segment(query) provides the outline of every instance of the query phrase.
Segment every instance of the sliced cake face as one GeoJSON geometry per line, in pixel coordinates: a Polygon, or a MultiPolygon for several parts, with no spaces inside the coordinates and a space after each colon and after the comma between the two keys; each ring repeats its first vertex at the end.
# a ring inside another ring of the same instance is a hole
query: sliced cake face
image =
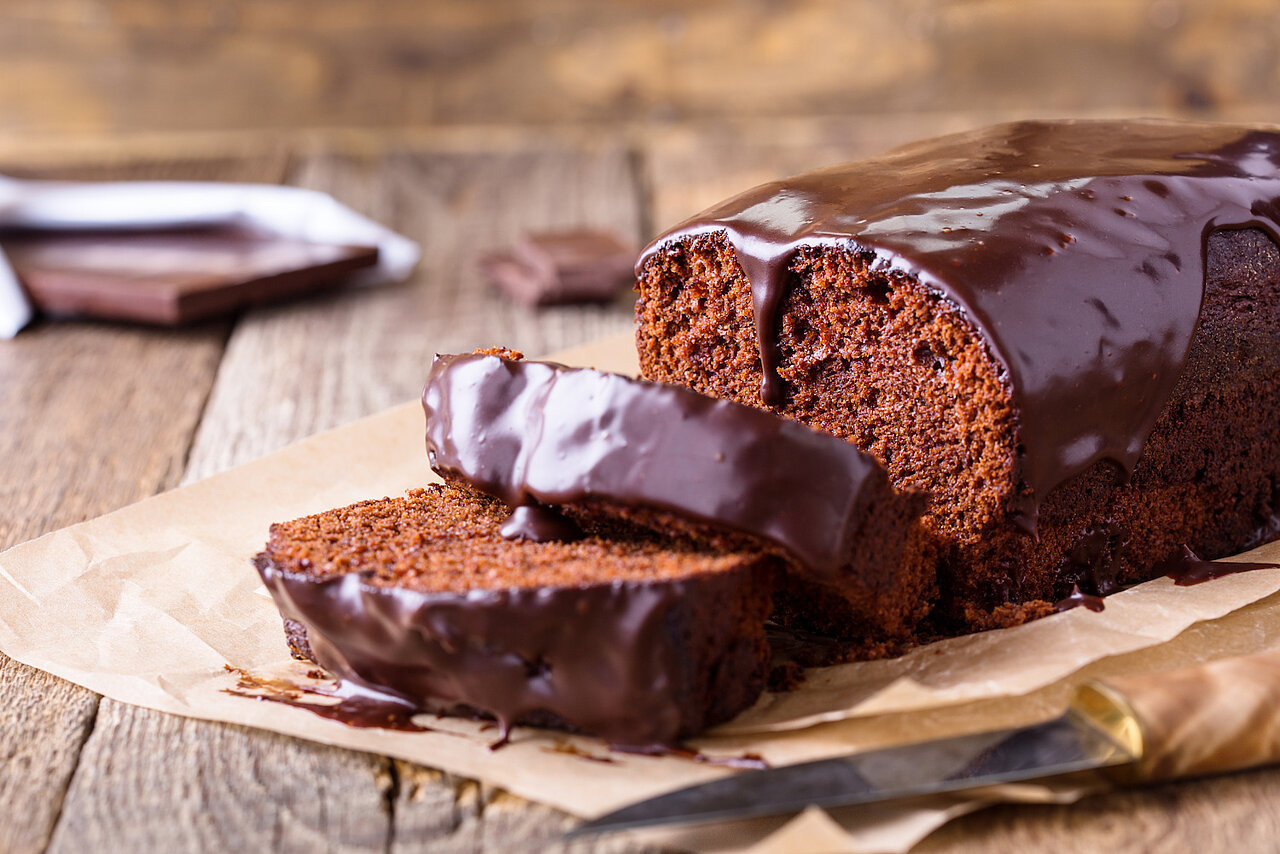
{"type": "Polygon", "coordinates": [[[429,457],[435,470],[503,498],[510,505],[556,505],[573,517],[624,519],[670,533],[686,534],[722,548],[763,547],[786,557],[797,572],[842,594],[847,601],[841,635],[904,632],[931,604],[932,567],[918,541],[919,497],[894,492],[879,465],[845,441],[757,409],[665,386],[591,370],[478,355],[436,357],[424,393],[429,457]]]}
{"type": "MultiPolygon", "coordinates": [[[[994,524],[1005,523],[1017,473],[1015,409],[997,364],[977,331],[958,309],[908,276],[872,269],[870,258],[843,250],[800,250],[792,262],[790,288],[780,307],[778,375],[784,382],[784,398],[777,411],[848,440],[880,461],[896,485],[930,496],[928,515],[931,525],[949,541],[973,544],[994,524]]],[[[643,374],[653,380],[686,386],[703,393],[764,407],[749,284],[730,243],[720,234],[707,234],[678,243],[646,264],[637,308],[639,357],[643,374]]]]}
{"type": "MultiPolygon", "coordinates": [[[[1041,606],[1020,604],[1064,594],[1074,578],[1096,587],[1141,577],[1165,557],[1166,535],[1226,542],[1225,531],[1259,521],[1261,483],[1273,480],[1270,462],[1230,457],[1220,434],[1180,427],[1182,411],[1217,396],[1228,413],[1247,398],[1263,418],[1272,405],[1261,394],[1225,391],[1237,378],[1264,389],[1275,380],[1266,368],[1228,369],[1218,390],[1181,380],[1200,373],[1205,353],[1194,346],[1208,333],[1219,291],[1246,292],[1268,320],[1250,328],[1242,347],[1255,354],[1276,336],[1269,267],[1280,197],[1280,134],[1265,129],[1158,122],[1032,123],[1007,125],[915,144],[876,159],[816,172],[757,188],[698,215],[654,241],[639,265],[638,340],[644,376],[774,408],[850,439],[882,460],[895,483],[926,489],[932,501],[927,521],[950,556],[940,575],[954,615],[976,627],[1021,619],[1041,606]],[[1204,472],[1166,481],[1177,453],[1220,458],[1248,499],[1241,512],[1204,472]],[[1175,483],[1184,500],[1180,511],[1169,490],[1175,483]],[[1155,486],[1161,489],[1160,512],[1152,511],[1155,486]],[[1254,250],[1251,265],[1236,256],[1254,250]]],[[[1258,446],[1269,428],[1246,427],[1258,446]]]]}
{"type": "Polygon", "coordinates": [[[272,526],[266,552],[278,568],[320,579],[355,573],[370,586],[403,588],[428,593],[451,593],[512,588],[577,587],[597,584],[657,582],[733,570],[751,554],[714,552],[685,541],[659,537],[625,525],[598,524],[572,541],[518,546],[499,532],[509,512],[502,503],[460,487],[432,487],[410,491],[403,499],[369,501],[272,526]]]}
{"type": "Polygon", "coordinates": [[[496,531],[504,514],[496,501],[459,488],[434,486],[402,498],[368,502],[273,526],[267,547],[254,561],[288,625],[290,644],[345,681],[395,695],[431,712],[485,713],[496,717],[505,729],[517,723],[576,728],[631,747],[669,743],[733,716],[754,701],[763,685],[769,654],[762,627],[773,602],[775,560],[758,552],[717,553],[625,528],[593,529],[573,543],[511,542],[496,531]]]}

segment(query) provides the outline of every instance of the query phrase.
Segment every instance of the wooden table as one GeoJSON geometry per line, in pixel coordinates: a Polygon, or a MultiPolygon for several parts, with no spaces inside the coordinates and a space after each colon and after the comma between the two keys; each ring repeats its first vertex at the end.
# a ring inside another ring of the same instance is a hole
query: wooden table
{"type": "MultiPolygon", "coordinates": [[[[624,330],[630,326],[629,297],[605,307],[524,310],[487,291],[476,274],[476,253],[508,242],[521,227],[608,225],[640,239],[701,206],[764,178],[873,151],[895,142],[984,121],[969,115],[866,121],[819,120],[742,126],[530,133],[489,129],[432,135],[151,140],[75,151],[0,150],[0,171],[14,174],[283,182],[321,189],[422,242],[425,254],[419,273],[405,286],[335,294],[173,332],[97,323],[40,323],[0,348],[0,547],[6,547],[260,456],[295,440],[417,396],[430,354],[501,343],[535,355],[624,330]]],[[[0,852],[281,850],[474,852],[511,850],[517,840],[568,826],[568,817],[474,782],[389,758],[350,752],[255,730],[172,717],[114,702],[0,656],[0,852]]],[[[1280,769],[1089,798],[1074,807],[1001,807],[957,821],[921,844],[924,851],[1245,851],[1274,849],[1280,839],[1280,769]]],[[[575,850],[622,850],[608,842],[575,850]]]]}

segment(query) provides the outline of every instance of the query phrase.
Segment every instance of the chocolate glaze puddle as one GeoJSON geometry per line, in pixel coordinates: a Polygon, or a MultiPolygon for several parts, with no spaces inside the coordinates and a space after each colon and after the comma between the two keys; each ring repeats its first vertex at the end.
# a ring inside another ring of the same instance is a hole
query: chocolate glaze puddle
{"type": "Polygon", "coordinates": [[[1066,597],[1055,604],[1055,608],[1059,613],[1079,607],[1083,607],[1094,612],[1102,612],[1105,607],[1104,599],[1100,596],[1083,592],[1078,585],[1073,585],[1072,592],[1066,597]]]}
{"type": "MultiPolygon", "coordinates": [[[[464,734],[424,726],[413,721],[413,717],[424,712],[411,704],[364,690],[360,686],[340,681],[330,686],[306,686],[285,679],[260,676],[225,664],[224,669],[238,678],[235,689],[222,689],[223,693],[255,700],[277,703],[307,710],[318,716],[358,728],[378,728],[409,732],[432,732],[467,738],[464,734]],[[336,698],[338,703],[314,702],[302,699],[309,695],[327,700],[336,698]]],[[[704,754],[688,746],[654,744],[637,746],[609,745],[611,751],[630,755],[669,756],[705,764],[744,769],[760,769],[770,767],[758,754],[748,753],[737,756],[716,756],[704,754]]],[[[562,739],[556,739],[552,746],[540,748],[546,752],[561,753],[604,764],[617,764],[617,759],[594,754],[562,739]]],[[[500,739],[487,746],[491,750],[500,749],[510,743],[510,728],[503,726],[500,739]]],[[[481,732],[493,729],[499,725],[487,723],[480,727],[481,732]]]]}
{"type": "Polygon", "coordinates": [[[1188,547],[1184,545],[1180,554],[1162,564],[1160,568],[1163,574],[1173,579],[1178,586],[1189,586],[1202,583],[1228,575],[1262,569],[1280,569],[1280,564],[1268,563],[1207,561],[1200,558],[1188,547]]]}
{"type": "Polygon", "coordinates": [[[702,764],[748,770],[762,770],[771,767],[760,755],[753,753],[746,753],[736,756],[721,756],[707,755],[689,747],[658,745],[636,747],[617,745],[611,745],[610,749],[616,752],[636,755],[672,757],[685,759],[702,764]]]}
{"type": "Polygon", "coordinates": [[[582,749],[569,742],[557,739],[552,746],[541,748],[544,752],[564,754],[578,757],[590,761],[605,764],[617,764],[617,760],[607,756],[599,756],[582,749]]]}
{"type": "Polygon", "coordinates": [[[1012,509],[1030,530],[1043,495],[1104,458],[1131,471],[1180,374],[1197,322],[1203,292],[1206,238],[1216,230],[1257,227],[1280,242],[1280,133],[1236,126],[1153,121],[1017,122],[907,145],[878,158],[825,169],[757,187],[696,216],[659,237],[642,254],[637,268],[682,237],[721,232],[734,248],[752,291],[765,404],[778,408],[786,397],[778,372],[778,311],[790,283],[790,265],[801,246],[832,246],[871,255],[881,270],[911,274],[958,306],[974,324],[1006,371],[1019,413],[1023,479],[1030,490],[1012,509]]]}
{"type": "Polygon", "coordinates": [[[307,710],[318,716],[358,728],[379,728],[409,732],[440,732],[413,722],[412,718],[421,712],[411,705],[393,700],[385,696],[369,692],[349,683],[340,682],[331,687],[305,686],[281,679],[259,677],[238,668],[224,666],[227,671],[237,675],[237,689],[223,689],[224,693],[256,700],[277,703],[307,710]],[[308,695],[326,699],[338,699],[337,703],[309,701],[303,698],[308,695]]]}

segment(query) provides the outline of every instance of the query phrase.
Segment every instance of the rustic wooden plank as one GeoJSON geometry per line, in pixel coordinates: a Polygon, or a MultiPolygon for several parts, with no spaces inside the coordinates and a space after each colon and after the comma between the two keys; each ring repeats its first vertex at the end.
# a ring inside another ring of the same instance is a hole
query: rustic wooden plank
{"type": "MultiPolygon", "coordinates": [[[[45,325],[0,345],[0,507],[0,542],[7,546],[151,495],[176,483],[222,351],[226,326],[214,325],[176,335],[100,324],[45,325]]],[[[0,657],[0,809],[7,817],[0,825],[0,850],[39,851],[45,846],[98,702],[97,694],[0,657]]]]}
{"type": "Polygon", "coordinates": [[[512,850],[541,852],[545,854],[659,854],[659,850],[617,836],[583,840],[565,845],[558,838],[575,825],[577,820],[553,808],[529,802],[498,788],[402,761],[396,761],[397,784],[390,854],[407,854],[427,848],[435,854],[504,854],[512,850]]]}
{"type": "Polygon", "coordinates": [[[388,854],[421,850],[428,839],[432,854],[473,854],[481,850],[480,825],[482,786],[475,781],[394,759],[393,765],[397,783],[392,807],[394,819],[389,839],[388,854]]]}
{"type": "Polygon", "coordinates": [[[1168,784],[1147,789],[1111,792],[1090,797],[1073,806],[1002,806],[972,814],[941,828],[913,850],[919,854],[977,854],[1023,854],[1030,851],[1105,851],[1120,854],[1144,854],[1151,851],[1196,853],[1212,851],[1246,852],[1272,850],[1280,833],[1280,770],[1269,769],[1203,780],[1168,784]]]}
{"type": "MultiPolygon", "coordinates": [[[[100,514],[176,484],[220,360],[229,326],[208,324],[179,332],[163,332],[122,325],[94,323],[40,323],[13,340],[0,343],[0,548],[100,514]]],[[[93,723],[99,698],[91,692],[0,656],[0,815],[0,851],[41,851],[46,847],[81,748],[93,723]]],[[[213,178],[278,181],[287,163],[282,153],[272,153],[261,157],[228,159],[174,158],[135,162],[124,168],[100,162],[68,163],[56,171],[25,168],[23,161],[9,160],[0,171],[54,177],[213,178]]]]}
{"type": "Polygon", "coordinates": [[[358,754],[313,744],[299,751],[291,738],[235,726],[209,723],[160,714],[104,699],[91,737],[85,747],[49,850],[54,854],[78,854],[85,851],[193,851],[364,852],[385,850],[388,830],[386,788],[390,781],[385,760],[364,756],[370,775],[360,786],[350,786],[352,761],[358,754]],[[379,769],[383,787],[375,785],[379,769]]]}
{"type": "MultiPolygon", "coordinates": [[[[563,308],[534,312],[514,306],[482,285],[475,264],[478,251],[507,242],[520,228],[602,223],[638,236],[639,216],[633,160],[624,146],[580,150],[559,147],[509,154],[395,154],[364,157],[321,155],[303,161],[292,177],[297,183],[325,190],[423,242],[426,260],[409,285],[340,294],[248,314],[233,332],[188,462],[185,479],[195,479],[258,456],[296,439],[416,396],[432,353],[501,342],[537,353],[583,342],[630,326],[629,298],[607,307],[563,308]]],[[[85,845],[182,851],[289,847],[289,840],[328,840],[336,850],[368,850],[393,838],[397,847],[458,845],[458,850],[504,850],[515,833],[533,833],[540,818],[562,827],[565,817],[550,810],[484,810],[484,804],[517,800],[490,794],[467,801],[447,779],[405,766],[415,785],[402,788],[384,759],[251,731],[174,719],[106,700],[67,796],[54,847],[57,851],[85,845]],[[218,789],[258,794],[230,799],[218,797],[204,780],[216,780],[218,789]],[[393,828],[381,809],[385,797],[405,821],[393,828]],[[260,794],[263,778],[282,785],[275,798],[260,794]],[[297,806],[323,801],[322,813],[297,806]],[[174,816],[201,816],[199,821],[174,822],[174,816]]]]}
{"type": "Polygon", "coordinates": [[[0,823],[0,850],[14,854],[34,854],[45,849],[58,814],[67,782],[76,764],[80,750],[92,726],[97,707],[97,695],[71,683],[33,669],[0,655],[0,734],[0,812],[5,818],[0,823]]]}
{"type": "Polygon", "coordinates": [[[565,0],[533,4],[506,0],[369,0],[359,3],[258,0],[176,4],[162,0],[44,0],[6,5],[0,14],[0,117],[8,133],[345,126],[386,127],[466,122],[665,121],[740,115],[766,116],[980,110],[998,106],[1066,112],[1112,106],[1137,111],[1274,105],[1280,74],[1273,47],[1280,32],[1280,10],[1263,0],[1188,3],[1175,0],[1081,0],[1075,3],[933,0],[888,4],[874,0],[801,0],[791,3],[592,2],[565,0]]]}
{"type": "Polygon", "coordinates": [[[185,454],[219,363],[228,326],[213,323],[178,333],[95,323],[41,324],[11,341],[0,343],[0,505],[6,509],[0,520],[0,541],[10,545],[64,525],[92,517],[176,484],[181,473],[185,454]]]}

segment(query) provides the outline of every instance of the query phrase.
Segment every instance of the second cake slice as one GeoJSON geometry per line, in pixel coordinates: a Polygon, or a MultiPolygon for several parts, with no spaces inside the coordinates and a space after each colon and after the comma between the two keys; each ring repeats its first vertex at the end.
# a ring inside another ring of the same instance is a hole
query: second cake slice
{"type": "Polygon", "coordinates": [[[722,549],[762,547],[785,558],[793,569],[787,574],[779,612],[791,625],[872,643],[907,637],[935,600],[933,556],[917,521],[924,504],[920,496],[894,491],[880,465],[845,441],[763,411],[688,391],[597,371],[482,354],[436,357],[424,391],[429,459],[436,471],[503,499],[515,512],[504,530],[512,537],[556,537],[547,527],[560,523],[544,509],[551,504],[575,519],[621,518],[669,533],[688,535],[722,549]]]}

